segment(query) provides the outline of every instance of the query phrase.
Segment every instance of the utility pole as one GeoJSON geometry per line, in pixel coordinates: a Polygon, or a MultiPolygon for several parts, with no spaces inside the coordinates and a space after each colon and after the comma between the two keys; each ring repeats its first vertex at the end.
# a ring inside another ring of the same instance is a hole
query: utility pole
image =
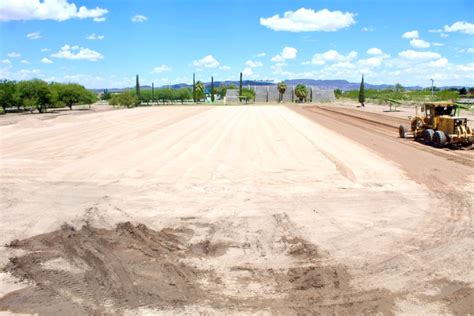
{"type": "Polygon", "coordinates": [[[432,83],[431,90],[431,94],[433,98],[434,95],[434,80],[432,79],[430,79],[432,83]]]}

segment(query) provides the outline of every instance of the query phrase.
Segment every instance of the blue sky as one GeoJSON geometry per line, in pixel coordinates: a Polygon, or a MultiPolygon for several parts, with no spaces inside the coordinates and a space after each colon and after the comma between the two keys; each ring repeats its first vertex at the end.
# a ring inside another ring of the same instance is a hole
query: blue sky
{"type": "Polygon", "coordinates": [[[191,83],[193,71],[200,80],[209,81],[212,74],[216,80],[238,80],[239,71],[243,71],[246,79],[275,80],[302,78],[325,79],[344,79],[357,82],[363,72],[368,83],[380,83],[429,86],[432,77],[437,85],[459,85],[474,86],[474,1],[259,1],[231,0],[223,1],[135,0],[131,1],[113,0],[11,0],[0,2],[0,52],[1,68],[0,77],[18,80],[36,77],[49,81],[78,82],[89,88],[124,87],[133,85],[135,73],[140,75],[142,85],[154,82],[156,86],[182,82],[191,83]]]}

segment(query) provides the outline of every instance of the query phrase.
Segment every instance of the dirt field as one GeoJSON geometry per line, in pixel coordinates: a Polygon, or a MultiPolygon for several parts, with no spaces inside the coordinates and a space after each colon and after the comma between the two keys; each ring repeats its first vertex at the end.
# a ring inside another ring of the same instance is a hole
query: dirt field
{"type": "Polygon", "coordinates": [[[472,212],[474,201],[473,150],[453,151],[427,148],[413,141],[398,139],[396,128],[399,118],[382,116],[382,124],[375,124],[373,114],[315,107],[253,106],[200,107],[174,106],[110,111],[79,115],[61,115],[42,120],[29,116],[0,125],[1,175],[0,228],[0,257],[0,311],[48,314],[145,314],[248,313],[271,314],[464,314],[474,312],[474,236],[472,212]]]}

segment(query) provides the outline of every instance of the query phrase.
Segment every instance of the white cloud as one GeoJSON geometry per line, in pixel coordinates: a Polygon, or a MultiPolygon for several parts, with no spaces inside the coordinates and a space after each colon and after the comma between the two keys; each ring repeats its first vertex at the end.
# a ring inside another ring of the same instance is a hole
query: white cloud
{"type": "Polygon", "coordinates": [[[474,54],[474,48],[469,48],[468,47],[467,52],[470,53],[474,54]]]}
{"type": "Polygon", "coordinates": [[[231,67],[224,65],[223,66],[219,66],[219,69],[222,70],[226,71],[231,69],[231,67]]]}
{"type": "Polygon", "coordinates": [[[464,72],[470,72],[470,73],[474,72],[474,62],[463,65],[458,65],[456,66],[456,70],[464,72]]]}
{"type": "Polygon", "coordinates": [[[435,61],[430,61],[428,64],[429,67],[445,67],[448,63],[448,59],[444,58],[441,58],[435,61]]]}
{"type": "Polygon", "coordinates": [[[450,26],[446,25],[444,27],[444,32],[458,32],[466,34],[474,35],[474,24],[472,23],[461,21],[457,21],[450,26]]]}
{"type": "Polygon", "coordinates": [[[416,48],[429,48],[431,44],[423,40],[418,38],[415,38],[410,41],[410,45],[416,48]]]}
{"type": "Polygon", "coordinates": [[[432,45],[438,47],[444,46],[444,44],[442,43],[437,42],[433,42],[432,45]]]}
{"type": "Polygon", "coordinates": [[[67,0],[47,0],[43,1],[37,0],[16,0],[12,1],[0,1],[0,21],[23,20],[51,20],[62,21],[74,18],[82,19],[89,18],[101,18],[108,13],[108,10],[97,7],[93,9],[89,9],[83,5],[77,8],[76,4],[71,3],[67,0]]]}
{"type": "Polygon", "coordinates": [[[276,62],[284,62],[285,60],[294,59],[295,59],[298,51],[295,48],[291,47],[284,47],[281,53],[271,58],[271,61],[276,62]]]}
{"type": "Polygon", "coordinates": [[[250,67],[246,67],[242,72],[242,75],[245,76],[249,76],[253,75],[253,71],[250,67]]]}
{"type": "Polygon", "coordinates": [[[372,48],[368,49],[366,53],[370,55],[382,55],[383,53],[383,51],[378,48],[372,48]]]}
{"type": "Polygon", "coordinates": [[[259,58],[267,56],[266,55],[266,53],[264,52],[263,52],[256,54],[255,58],[256,57],[260,57],[259,58]]]}
{"type": "Polygon", "coordinates": [[[334,50],[330,50],[323,53],[318,53],[314,54],[312,60],[312,64],[317,65],[322,65],[326,63],[327,62],[342,62],[351,61],[357,58],[357,52],[353,51],[352,51],[347,55],[345,56],[334,50]]]}
{"type": "Polygon", "coordinates": [[[1,60],[2,65],[3,64],[10,65],[11,63],[12,62],[8,59],[5,59],[1,60]]]}
{"type": "Polygon", "coordinates": [[[373,32],[375,29],[376,28],[370,27],[364,27],[360,30],[363,32],[373,32]]]}
{"type": "Polygon", "coordinates": [[[41,52],[48,52],[49,50],[49,48],[43,48],[42,47],[41,52]]]}
{"type": "Polygon", "coordinates": [[[136,15],[131,18],[132,23],[133,22],[140,23],[142,23],[148,20],[148,18],[146,16],[142,15],[136,15]]]}
{"type": "Polygon", "coordinates": [[[102,59],[105,57],[101,53],[87,48],[80,47],[76,45],[74,46],[64,45],[61,50],[56,53],[50,55],[55,58],[60,58],[74,60],[82,60],[97,61],[102,59]]]}
{"type": "Polygon", "coordinates": [[[410,50],[406,50],[401,52],[397,55],[405,59],[412,60],[426,60],[437,59],[441,58],[441,55],[437,53],[433,52],[422,52],[410,50]]]}
{"type": "Polygon", "coordinates": [[[10,58],[17,58],[21,57],[21,54],[16,52],[11,52],[6,55],[10,58]]]}
{"type": "Polygon", "coordinates": [[[47,64],[51,64],[54,62],[46,57],[45,57],[41,59],[41,62],[47,64]]]}
{"type": "Polygon", "coordinates": [[[305,32],[312,31],[336,31],[340,29],[348,27],[355,24],[354,14],[349,12],[331,11],[324,9],[319,11],[315,11],[311,9],[301,8],[295,11],[286,11],[282,18],[278,14],[267,18],[260,18],[260,24],[269,28],[275,31],[305,32]]]}
{"type": "Polygon", "coordinates": [[[104,17],[97,17],[93,19],[95,22],[102,22],[106,21],[106,18],[104,17]]]}
{"type": "Polygon", "coordinates": [[[92,40],[100,40],[104,39],[105,36],[103,35],[98,35],[94,33],[90,34],[88,37],[87,35],[87,39],[92,40]]]}
{"type": "Polygon", "coordinates": [[[428,32],[433,33],[440,33],[443,31],[440,29],[431,29],[429,30],[428,31],[428,32]]]}
{"type": "Polygon", "coordinates": [[[196,67],[213,68],[214,68],[218,67],[220,63],[211,55],[207,55],[201,59],[193,61],[193,65],[196,67]]]}
{"type": "Polygon", "coordinates": [[[262,67],[263,65],[263,63],[259,61],[246,60],[245,65],[251,68],[262,67]]]}
{"type": "Polygon", "coordinates": [[[440,37],[443,38],[447,38],[449,35],[445,33],[440,33],[440,37]]]}
{"type": "Polygon", "coordinates": [[[27,38],[33,40],[40,39],[42,37],[40,32],[31,32],[33,33],[28,33],[27,36],[27,38]]]}
{"type": "Polygon", "coordinates": [[[30,62],[29,61],[24,59],[25,60],[21,60],[21,63],[24,64],[30,64],[30,62]]]}
{"type": "Polygon", "coordinates": [[[419,38],[419,32],[416,30],[412,30],[414,31],[405,32],[402,36],[402,38],[408,39],[412,39],[419,38]]]}
{"type": "Polygon", "coordinates": [[[154,67],[152,71],[152,73],[158,73],[167,72],[172,70],[172,68],[164,64],[157,67],[154,67]]]}

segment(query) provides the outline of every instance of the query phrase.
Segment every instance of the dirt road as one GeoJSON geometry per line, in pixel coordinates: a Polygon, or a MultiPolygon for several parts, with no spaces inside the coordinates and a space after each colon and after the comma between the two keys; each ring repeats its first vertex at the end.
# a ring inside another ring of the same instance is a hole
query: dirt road
{"type": "Polygon", "coordinates": [[[403,143],[388,134],[375,134],[370,128],[304,109],[279,106],[184,107],[143,108],[70,116],[66,115],[43,121],[30,118],[0,128],[1,211],[0,224],[0,265],[6,268],[0,275],[0,310],[27,313],[74,312],[78,314],[96,312],[134,314],[160,312],[192,314],[199,312],[238,313],[244,312],[277,313],[431,313],[435,314],[472,312],[474,295],[472,208],[474,192],[472,166],[403,143]]]}

